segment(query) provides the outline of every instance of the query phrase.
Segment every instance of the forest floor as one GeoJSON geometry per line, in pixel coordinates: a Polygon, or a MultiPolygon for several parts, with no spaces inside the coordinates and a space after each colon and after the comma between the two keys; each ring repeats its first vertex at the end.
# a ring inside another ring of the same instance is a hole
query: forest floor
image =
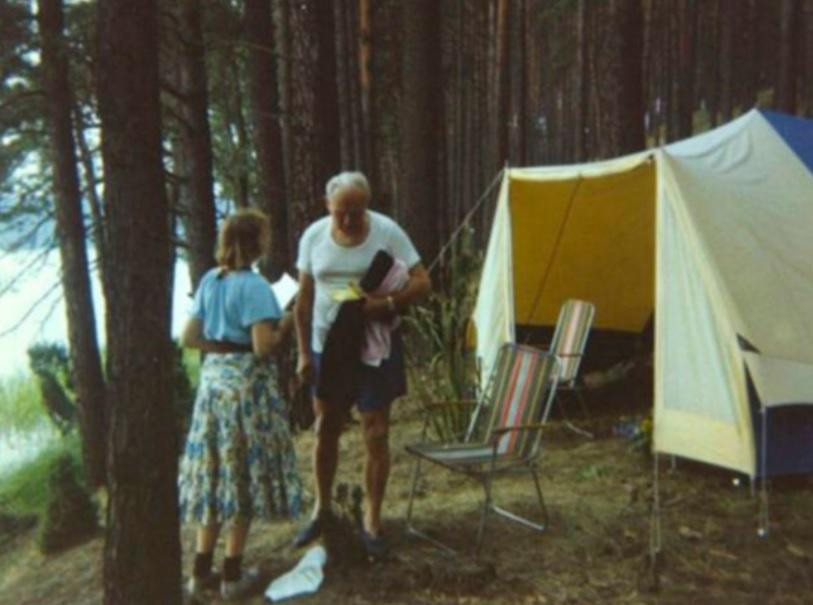
{"type": "MultiPolygon", "coordinates": [[[[611,434],[620,414],[648,414],[647,389],[623,384],[589,394],[597,439],[583,439],[552,422],[541,458],[541,479],[551,516],[550,531],[540,534],[492,516],[487,528],[483,562],[449,558],[433,547],[408,537],[404,522],[412,462],[402,446],[417,439],[420,428],[418,404],[407,399],[396,405],[392,434],[393,464],[385,511],[385,529],[393,549],[390,559],[374,563],[354,558],[355,544],[347,544],[346,561],[329,560],[323,585],[316,594],[296,599],[299,603],[375,604],[654,603],[674,604],[737,603],[813,603],[813,483],[807,479],[775,481],[771,499],[772,531],[766,539],[756,534],[757,499],[750,494],[747,482],[735,482],[735,474],[680,460],[674,470],[665,461],[661,478],[662,519],[664,556],[656,590],[648,564],[652,467],[651,457],[630,447],[630,442],[611,434]]],[[[52,604],[87,605],[101,603],[101,536],[59,555],[43,556],[36,549],[33,530],[19,536],[0,553],[0,604],[52,604]]],[[[416,523],[463,551],[473,546],[482,489],[473,481],[433,468],[421,485],[415,511],[416,523]]],[[[259,565],[269,581],[293,567],[304,552],[289,546],[301,521],[255,526],[245,556],[246,565],[259,565]]],[[[533,485],[525,475],[498,480],[495,493],[499,504],[532,515],[534,511],[533,485]]],[[[363,460],[359,427],[352,425],[342,439],[338,481],[353,485],[360,483],[363,460]]],[[[296,437],[302,471],[308,478],[309,454],[314,438],[309,431],[296,437]]],[[[184,570],[189,568],[191,532],[184,529],[184,570]]],[[[244,602],[264,603],[261,592],[244,602]]],[[[213,591],[208,602],[220,602],[213,591]]]]}

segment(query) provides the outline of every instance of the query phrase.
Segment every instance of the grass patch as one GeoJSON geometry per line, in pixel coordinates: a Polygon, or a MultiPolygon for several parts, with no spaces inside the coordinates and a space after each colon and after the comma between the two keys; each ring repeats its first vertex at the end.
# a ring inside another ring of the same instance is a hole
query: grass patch
{"type": "Polygon", "coordinates": [[[4,429],[9,430],[23,432],[34,430],[39,425],[46,414],[42,404],[38,385],[30,373],[22,371],[9,376],[0,378],[0,415],[4,429]]]}
{"type": "Polygon", "coordinates": [[[201,356],[199,351],[191,349],[183,349],[182,356],[182,362],[190,383],[191,388],[194,393],[199,383],[201,360],[201,356]]]}
{"type": "Polygon", "coordinates": [[[48,500],[48,481],[50,470],[56,460],[63,456],[67,455],[75,462],[77,466],[81,468],[81,454],[79,440],[77,434],[73,434],[68,437],[56,440],[51,445],[44,449],[34,458],[9,474],[0,481],[0,513],[19,515],[39,514],[43,512],[48,500]]]}

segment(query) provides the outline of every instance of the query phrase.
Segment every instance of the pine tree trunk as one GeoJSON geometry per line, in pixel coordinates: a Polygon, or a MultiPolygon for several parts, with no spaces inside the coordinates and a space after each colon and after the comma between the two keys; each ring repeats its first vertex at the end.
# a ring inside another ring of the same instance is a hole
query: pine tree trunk
{"type": "Polygon", "coordinates": [[[618,125],[620,129],[618,139],[619,148],[615,151],[620,154],[638,151],[645,149],[642,70],[643,46],[643,14],[640,0],[616,0],[616,7],[619,31],[621,40],[620,49],[621,69],[620,73],[619,118],[618,125]]]}
{"type": "Polygon", "coordinates": [[[803,9],[804,13],[803,44],[804,49],[803,58],[804,63],[803,68],[803,81],[804,85],[803,96],[804,105],[802,114],[808,117],[813,117],[813,0],[804,0],[803,9]]]}
{"type": "Polygon", "coordinates": [[[42,66],[47,105],[51,147],[51,161],[53,166],[56,222],[62,268],[62,283],[65,299],[70,352],[75,378],[83,456],[87,475],[93,486],[106,484],[105,411],[105,387],[96,332],[95,313],[91,293],[84,223],[71,116],[73,102],[69,79],[68,49],[63,38],[63,9],[61,0],[39,0],[38,22],[42,44],[42,66]]]}
{"type": "Polygon", "coordinates": [[[434,259],[438,249],[437,215],[439,207],[440,175],[439,162],[441,95],[440,77],[437,68],[440,57],[440,10],[435,0],[414,0],[402,14],[403,38],[402,89],[408,93],[402,97],[400,132],[401,147],[400,180],[404,225],[427,265],[434,259]]]}
{"type": "Polygon", "coordinates": [[[272,226],[272,248],[269,258],[263,263],[264,269],[272,279],[276,279],[283,270],[290,268],[292,260],[289,256],[288,215],[279,100],[272,13],[269,0],[245,0],[245,28],[249,50],[249,92],[253,125],[254,143],[257,156],[257,167],[259,178],[260,206],[269,214],[272,226]]]}
{"type": "Polygon", "coordinates": [[[100,0],[98,16],[98,97],[102,131],[102,153],[105,175],[105,209],[109,228],[111,267],[111,298],[107,301],[114,331],[108,335],[111,415],[109,432],[108,467],[109,493],[104,571],[104,602],[110,605],[136,603],[181,603],[180,547],[177,496],[177,437],[172,405],[173,358],[171,354],[168,284],[171,273],[170,220],[162,167],[156,1],[100,0]]]}
{"type": "Polygon", "coordinates": [[[203,274],[215,264],[214,255],[216,236],[216,224],[213,185],[212,143],[208,115],[207,77],[204,53],[204,44],[201,26],[201,0],[183,0],[178,6],[178,12],[181,37],[179,49],[179,84],[182,97],[179,110],[182,118],[179,125],[180,135],[180,169],[182,181],[179,200],[188,244],[189,267],[192,287],[194,290],[203,274]]]}
{"type": "Polygon", "coordinates": [[[334,13],[317,0],[306,0],[287,7],[289,21],[291,49],[288,59],[291,63],[289,141],[291,157],[291,179],[289,184],[292,236],[301,232],[307,224],[325,212],[324,199],[324,187],[328,178],[337,172],[340,166],[339,131],[339,117],[337,105],[337,86],[335,52],[334,13]]]}
{"type": "Polygon", "coordinates": [[[578,0],[576,20],[577,38],[576,73],[576,87],[578,95],[578,110],[576,114],[576,121],[574,126],[576,139],[576,150],[575,159],[582,162],[588,160],[587,141],[587,122],[589,110],[589,74],[588,49],[589,39],[587,35],[588,19],[588,0],[578,0]]]}
{"type": "Polygon", "coordinates": [[[678,139],[686,138],[692,135],[695,91],[696,55],[696,36],[698,8],[694,0],[682,0],[680,7],[679,34],[678,39],[679,46],[678,57],[678,76],[675,80],[677,87],[677,106],[676,135],[678,139]]]}
{"type": "Polygon", "coordinates": [[[362,163],[371,183],[376,183],[373,141],[374,115],[371,102],[373,83],[371,68],[373,47],[372,40],[372,24],[370,0],[359,0],[358,9],[358,39],[357,37],[359,101],[362,163]]]}
{"type": "Polygon", "coordinates": [[[527,129],[526,100],[525,94],[527,85],[526,62],[526,27],[527,23],[526,0],[512,0],[513,4],[510,12],[511,18],[509,29],[511,33],[510,72],[510,116],[509,145],[512,164],[522,166],[526,164],[526,153],[525,155],[527,129]]]}
{"type": "Polygon", "coordinates": [[[724,123],[731,120],[733,113],[733,90],[734,50],[733,45],[734,31],[734,13],[736,9],[731,1],[720,0],[719,20],[720,28],[720,47],[719,104],[720,120],[724,123]]]}
{"type": "Polygon", "coordinates": [[[797,83],[799,56],[797,52],[801,18],[800,5],[798,0],[781,0],[780,33],[780,49],[778,61],[778,78],[776,88],[776,107],[782,111],[792,114],[796,112],[797,102],[797,83]]]}
{"type": "Polygon", "coordinates": [[[497,0],[495,32],[496,36],[495,81],[496,100],[494,120],[495,134],[496,168],[503,165],[509,158],[509,140],[508,135],[511,91],[510,82],[511,71],[509,47],[510,28],[510,0],[497,0]]]}

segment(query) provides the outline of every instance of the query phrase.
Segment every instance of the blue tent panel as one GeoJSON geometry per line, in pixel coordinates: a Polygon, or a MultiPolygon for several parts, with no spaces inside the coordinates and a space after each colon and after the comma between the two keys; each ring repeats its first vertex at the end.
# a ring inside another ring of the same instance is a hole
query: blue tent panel
{"type": "Polygon", "coordinates": [[[806,119],[771,111],[761,110],[760,112],[785,142],[803,162],[813,174],[813,120],[806,119]]]}
{"type": "MultiPolygon", "coordinates": [[[[796,474],[805,474],[813,472],[813,405],[792,404],[768,408],[766,413],[767,429],[767,477],[796,474]]],[[[757,457],[756,464],[756,476],[762,476],[763,472],[762,460],[763,446],[762,433],[764,429],[760,402],[749,371],[746,368],[748,391],[757,457]]]]}

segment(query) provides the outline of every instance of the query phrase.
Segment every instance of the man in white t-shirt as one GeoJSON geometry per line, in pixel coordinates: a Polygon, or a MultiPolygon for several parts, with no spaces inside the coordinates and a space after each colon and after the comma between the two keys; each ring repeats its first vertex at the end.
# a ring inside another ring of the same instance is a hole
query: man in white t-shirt
{"type": "MultiPolygon", "coordinates": [[[[300,238],[297,265],[300,287],[295,309],[299,358],[297,372],[302,379],[316,383],[326,339],[341,304],[340,292],[346,292],[350,283],[358,284],[378,251],[383,250],[406,264],[410,276],[403,289],[386,295],[365,297],[362,314],[366,321],[388,321],[428,294],[431,289],[430,279],[412,242],[400,226],[389,217],[368,209],[371,195],[366,177],[361,172],[343,172],[330,179],[326,185],[327,216],[311,224],[300,238]]],[[[357,401],[329,401],[314,395],[317,438],[314,453],[314,471],[316,483],[316,499],[312,518],[294,540],[297,546],[306,544],[319,536],[331,517],[331,494],[338,458],[338,443],[347,409],[355,402],[361,414],[366,451],[365,468],[366,498],[362,538],[370,556],[381,556],[386,553],[386,544],[381,533],[381,506],[389,473],[390,458],[388,446],[389,414],[392,401],[406,392],[401,336],[396,331],[392,336],[390,355],[377,366],[369,366],[362,363],[359,350],[359,397],[357,401]]]]}

